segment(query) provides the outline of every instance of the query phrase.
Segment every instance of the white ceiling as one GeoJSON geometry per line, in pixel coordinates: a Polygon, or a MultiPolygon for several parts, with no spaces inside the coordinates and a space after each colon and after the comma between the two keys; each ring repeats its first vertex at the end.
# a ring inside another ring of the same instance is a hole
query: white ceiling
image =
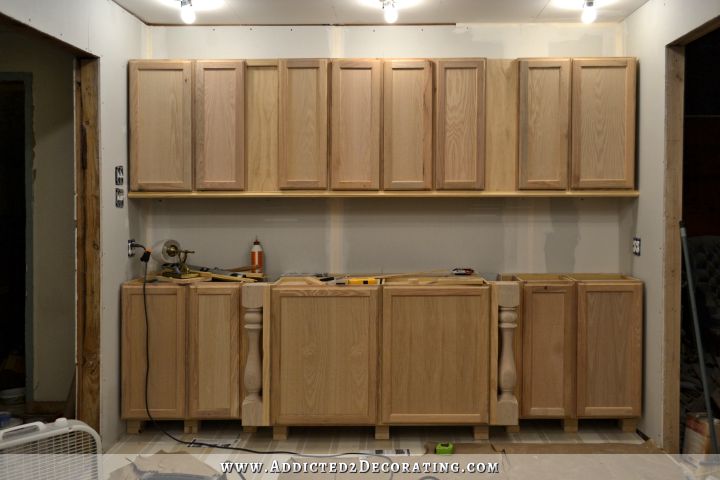
{"type": "MultiPolygon", "coordinates": [[[[306,25],[384,24],[379,0],[193,0],[193,5],[197,8],[197,25],[306,25]],[[212,10],[202,10],[202,2],[223,3],[220,8],[212,10]]],[[[479,23],[578,22],[583,0],[396,0],[409,3],[400,12],[398,24],[479,23]]],[[[113,0],[148,24],[163,25],[182,24],[179,17],[179,0],[113,0]]],[[[617,22],[622,20],[648,0],[597,0],[599,22],[617,22]]]]}

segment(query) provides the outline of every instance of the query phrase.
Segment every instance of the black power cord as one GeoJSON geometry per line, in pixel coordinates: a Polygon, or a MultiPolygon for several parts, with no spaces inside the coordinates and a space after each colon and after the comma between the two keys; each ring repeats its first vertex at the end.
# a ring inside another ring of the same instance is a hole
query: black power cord
{"type": "MultiPolygon", "coordinates": [[[[145,390],[144,395],[146,415],[155,428],[168,437],[178,443],[193,447],[205,447],[263,455],[274,454],[291,455],[306,458],[336,458],[351,455],[356,455],[381,458],[392,464],[392,459],[385,455],[375,453],[353,452],[348,452],[322,455],[318,454],[305,454],[297,452],[282,450],[273,450],[263,451],[240,447],[234,447],[226,445],[192,441],[186,441],[178,438],[160,426],[151,414],[149,406],[149,383],[150,363],[149,318],[147,300],[148,266],[151,252],[143,246],[139,244],[133,244],[133,248],[143,248],[143,253],[140,259],[144,264],[144,268],[143,289],[142,287],[145,326],[146,330],[145,341],[146,364],[145,381],[145,390]]],[[[237,472],[241,479],[246,480],[241,472],[237,472]]],[[[389,479],[392,480],[393,474],[391,470],[389,479]]]]}

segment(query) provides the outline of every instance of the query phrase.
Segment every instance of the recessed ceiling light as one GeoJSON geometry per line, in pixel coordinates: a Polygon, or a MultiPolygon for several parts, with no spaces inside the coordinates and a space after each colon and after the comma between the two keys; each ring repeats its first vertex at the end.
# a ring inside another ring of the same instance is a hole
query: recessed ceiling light
{"type": "Polygon", "coordinates": [[[387,23],[394,23],[397,21],[399,14],[394,0],[379,0],[383,3],[384,18],[387,23]]]}
{"type": "Polygon", "coordinates": [[[180,16],[182,21],[186,24],[190,24],[194,23],[196,19],[196,15],[191,0],[180,0],[180,16]]]}
{"type": "Polygon", "coordinates": [[[594,0],[585,0],[583,11],[581,17],[581,21],[586,24],[592,23],[596,20],[597,16],[597,9],[594,0]]]}

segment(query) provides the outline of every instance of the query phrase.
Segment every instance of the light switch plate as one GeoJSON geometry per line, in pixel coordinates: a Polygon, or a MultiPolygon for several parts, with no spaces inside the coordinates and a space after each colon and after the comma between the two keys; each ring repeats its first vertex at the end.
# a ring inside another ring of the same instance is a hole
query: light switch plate
{"type": "Polygon", "coordinates": [[[115,191],[115,206],[118,208],[122,208],[124,207],[125,195],[124,189],[120,188],[116,188],[115,191]]]}
{"type": "Polygon", "coordinates": [[[634,237],[632,243],[632,253],[636,256],[640,256],[641,254],[641,239],[638,237],[634,237]]]}
{"type": "Polygon", "coordinates": [[[115,184],[116,186],[120,186],[124,185],[124,166],[116,166],[115,169],[115,184]]]}

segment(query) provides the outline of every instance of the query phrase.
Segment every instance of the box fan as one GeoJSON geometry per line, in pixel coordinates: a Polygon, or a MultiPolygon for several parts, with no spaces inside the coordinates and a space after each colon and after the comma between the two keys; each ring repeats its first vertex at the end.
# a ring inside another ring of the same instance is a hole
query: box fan
{"type": "Polygon", "coordinates": [[[97,433],[83,422],[61,418],[49,424],[39,422],[26,424],[0,431],[0,479],[57,480],[96,480],[100,479],[101,446],[100,439],[97,433]]]}

